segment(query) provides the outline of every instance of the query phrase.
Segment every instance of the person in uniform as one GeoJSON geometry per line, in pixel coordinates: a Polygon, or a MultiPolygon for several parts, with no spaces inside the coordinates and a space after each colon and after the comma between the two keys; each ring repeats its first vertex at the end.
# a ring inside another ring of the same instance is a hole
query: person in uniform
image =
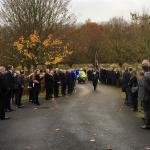
{"type": "Polygon", "coordinates": [[[93,85],[94,89],[94,91],[96,91],[99,78],[99,72],[95,70],[93,73],[92,80],[93,85]]]}

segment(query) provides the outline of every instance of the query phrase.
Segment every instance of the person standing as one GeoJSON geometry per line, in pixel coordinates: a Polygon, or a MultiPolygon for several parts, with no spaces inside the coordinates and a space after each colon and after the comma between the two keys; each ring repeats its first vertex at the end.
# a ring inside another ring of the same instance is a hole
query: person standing
{"type": "Polygon", "coordinates": [[[130,82],[129,80],[129,85],[131,96],[131,101],[134,113],[135,112],[139,111],[138,110],[138,85],[137,76],[135,71],[133,71],[131,75],[130,82]]]}
{"type": "Polygon", "coordinates": [[[94,71],[92,77],[92,81],[94,89],[94,91],[96,91],[99,78],[99,72],[98,71],[94,71]]]}
{"type": "Polygon", "coordinates": [[[16,71],[15,82],[15,103],[17,107],[18,108],[22,108],[23,106],[21,103],[22,93],[23,95],[24,83],[24,79],[23,75],[21,75],[20,71],[16,71]]]}
{"type": "Polygon", "coordinates": [[[46,69],[45,78],[45,84],[46,94],[45,98],[46,100],[50,100],[50,84],[51,80],[50,71],[49,69],[46,69]]]}
{"type": "Polygon", "coordinates": [[[14,73],[14,67],[10,65],[9,65],[7,69],[7,75],[6,73],[7,78],[7,82],[8,90],[6,104],[6,111],[10,112],[13,111],[11,107],[11,100],[14,90],[14,76],[13,71],[14,73]]]}
{"type": "Polygon", "coordinates": [[[34,75],[33,78],[33,103],[37,105],[40,105],[39,100],[39,95],[41,88],[41,82],[42,78],[40,76],[40,70],[36,70],[34,75]]]}
{"type": "Polygon", "coordinates": [[[6,80],[7,80],[5,71],[5,67],[1,66],[0,69],[0,120],[5,120],[9,119],[9,118],[5,116],[5,108],[6,100],[7,96],[6,98],[7,90],[7,84],[6,80]]]}
{"type": "Polygon", "coordinates": [[[59,87],[60,79],[59,70],[60,69],[56,68],[54,74],[54,97],[57,98],[59,94],[59,87]]]}
{"type": "Polygon", "coordinates": [[[68,95],[69,93],[71,95],[73,91],[73,84],[74,82],[72,74],[70,69],[68,69],[66,73],[66,82],[68,91],[68,95]]]}
{"type": "Polygon", "coordinates": [[[145,117],[145,124],[140,128],[145,129],[150,129],[150,75],[149,66],[150,64],[148,60],[143,60],[142,65],[142,66],[144,73],[143,86],[144,90],[143,105],[145,117]]]}
{"type": "Polygon", "coordinates": [[[60,72],[60,76],[61,86],[61,92],[62,96],[65,96],[66,94],[66,76],[65,71],[61,70],[60,72]]]}
{"type": "Polygon", "coordinates": [[[129,99],[130,95],[129,88],[129,83],[131,75],[128,69],[128,66],[127,68],[126,66],[125,71],[123,74],[122,87],[122,91],[125,92],[126,97],[125,98],[125,102],[123,102],[127,105],[129,105],[129,99]]]}
{"type": "Polygon", "coordinates": [[[29,77],[28,91],[29,93],[29,102],[32,102],[33,104],[33,75],[32,73],[29,77]]]}
{"type": "Polygon", "coordinates": [[[140,99],[142,109],[143,109],[143,105],[144,93],[144,72],[140,72],[139,79],[138,80],[138,84],[139,88],[138,95],[139,101],[140,99]]]}

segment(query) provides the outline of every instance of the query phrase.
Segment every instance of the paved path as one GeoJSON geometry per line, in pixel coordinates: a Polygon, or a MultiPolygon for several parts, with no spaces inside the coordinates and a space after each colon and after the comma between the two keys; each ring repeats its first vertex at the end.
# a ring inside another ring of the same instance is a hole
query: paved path
{"type": "Polygon", "coordinates": [[[150,131],[144,131],[139,128],[142,124],[142,120],[136,117],[136,114],[128,110],[122,103],[123,98],[121,93],[119,89],[114,88],[105,86],[99,86],[97,92],[94,92],[91,85],[87,84],[88,85],[78,85],[76,94],[70,97],[60,98],[57,102],[49,103],[51,102],[46,102],[39,108],[29,105],[24,108],[8,114],[11,118],[11,120],[5,121],[0,121],[0,150],[106,150],[108,146],[111,146],[113,150],[143,150],[147,147],[150,147],[150,131]]]}

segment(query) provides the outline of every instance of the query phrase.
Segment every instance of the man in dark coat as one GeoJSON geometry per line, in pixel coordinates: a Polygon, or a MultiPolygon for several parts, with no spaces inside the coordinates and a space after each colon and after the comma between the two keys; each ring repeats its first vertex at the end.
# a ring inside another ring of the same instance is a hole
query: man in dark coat
{"type": "Polygon", "coordinates": [[[61,88],[61,92],[62,96],[65,96],[66,94],[66,75],[64,71],[62,70],[61,69],[60,74],[61,88]]]}
{"type": "Polygon", "coordinates": [[[68,94],[72,94],[73,92],[73,90],[74,80],[70,69],[68,69],[66,73],[66,81],[68,90],[68,94]]]}
{"type": "Polygon", "coordinates": [[[51,73],[49,69],[46,70],[45,79],[45,84],[46,94],[45,98],[46,100],[50,100],[51,97],[52,99],[53,91],[53,85],[54,83],[52,71],[51,70],[51,73]]]}
{"type": "Polygon", "coordinates": [[[99,72],[98,71],[94,71],[92,77],[92,81],[94,89],[94,91],[96,91],[99,78],[99,72]]]}
{"type": "Polygon", "coordinates": [[[45,98],[46,100],[50,100],[50,88],[49,83],[50,85],[50,73],[49,75],[50,71],[49,69],[46,69],[45,78],[45,86],[46,94],[45,98]]]}
{"type": "Polygon", "coordinates": [[[5,68],[4,67],[0,67],[0,120],[4,120],[9,119],[9,118],[5,116],[5,108],[6,100],[7,88],[7,84],[6,80],[7,80],[5,72],[5,68]]]}
{"type": "Polygon", "coordinates": [[[7,77],[7,84],[8,88],[7,86],[8,90],[6,104],[6,111],[11,112],[12,111],[11,106],[11,100],[14,90],[14,77],[13,70],[14,72],[14,67],[10,65],[9,67],[8,65],[7,71],[7,75],[6,73],[7,77]]]}
{"type": "Polygon", "coordinates": [[[142,65],[145,74],[144,77],[143,84],[144,92],[143,105],[145,116],[145,123],[142,127],[142,129],[150,129],[150,73],[149,66],[150,64],[148,60],[144,60],[142,63],[143,67],[142,65]]]}
{"type": "Polygon", "coordinates": [[[15,82],[15,103],[17,107],[18,108],[22,108],[23,106],[21,103],[22,93],[23,95],[24,83],[24,78],[23,73],[22,75],[20,71],[16,71],[15,82]]]}
{"type": "Polygon", "coordinates": [[[59,69],[57,67],[54,73],[54,96],[56,99],[59,95],[59,88],[60,80],[59,69]]]}

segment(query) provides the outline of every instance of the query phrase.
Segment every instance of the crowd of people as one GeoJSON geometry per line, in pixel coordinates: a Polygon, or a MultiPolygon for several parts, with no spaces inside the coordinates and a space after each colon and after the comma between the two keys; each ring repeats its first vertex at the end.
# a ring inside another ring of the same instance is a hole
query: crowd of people
{"type": "Polygon", "coordinates": [[[143,119],[145,123],[141,128],[144,129],[150,129],[150,64],[148,60],[144,60],[142,63],[142,67],[143,71],[139,72],[134,71],[132,68],[130,68],[126,67],[124,73],[123,72],[122,86],[122,90],[125,94],[125,101],[124,103],[130,107],[135,112],[139,111],[138,110],[138,102],[140,102],[140,106],[143,108],[144,112],[144,117],[143,119]]]}
{"type": "Polygon", "coordinates": [[[17,108],[21,108],[24,107],[21,102],[22,96],[26,85],[26,81],[28,81],[29,102],[30,102],[36,105],[40,105],[39,99],[39,95],[42,87],[42,84],[44,84],[45,93],[45,99],[48,100],[59,97],[60,92],[61,96],[65,96],[67,94],[71,95],[73,93],[75,86],[78,71],[72,71],[69,69],[65,71],[57,68],[53,70],[47,69],[44,71],[38,69],[33,73],[26,77],[25,78],[24,71],[20,71],[14,70],[14,66],[8,66],[6,70],[5,67],[1,66],[0,69],[0,120],[4,120],[9,119],[9,118],[5,116],[5,112],[9,112],[13,111],[12,107],[11,106],[13,102],[17,108]]]}
{"type": "Polygon", "coordinates": [[[144,60],[142,63],[142,70],[140,71],[136,71],[131,67],[126,66],[124,71],[119,70],[118,68],[114,68],[108,69],[101,68],[100,71],[91,69],[90,68],[87,72],[88,80],[93,82],[94,90],[96,90],[98,82],[108,85],[118,86],[122,87],[122,90],[125,94],[125,99],[124,104],[130,107],[133,112],[138,112],[139,106],[140,108],[140,109],[144,110],[144,118],[142,118],[144,121],[144,125],[140,128],[145,129],[150,129],[150,64],[148,60],[144,60]]]}
{"type": "Polygon", "coordinates": [[[84,70],[83,69],[69,70],[71,69],[63,70],[57,68],[55,69],[47,69],[44,71],[38,69],[33,73],[26,77],[25,78],[24,71],[14,71],[14,66],[8,66],[6,70],[4,66],[0,67],[0,119],[2,120],[9,119],[5,116],[5,112],[9,112],[13,111],[11,105],[12,101],[18,109],[24,107],[21,102],[22,97],[26,82],[28,80],[29,103],[30,102],[36,105],[40,105],[39,98],[39,94],[41,90],[41,85],[44,85],[45,93],[45,100],[50,100],[50,99],[59,97],[61,92],[61,96],[65,96],[67,94],[71,95],[74,91],[77,78],[79,83],[85,83],[86,78],[93,83],[94,90],[98,89],[97,88],[98,82],[104,84],[118,86],[122,86],[122,90],[125,94],[125,99],[124,104],[130,107],[135,112],[137,112],[139,107],[138,102],[140,102],[140,106],[144,109],[144,117],[145,123],[142,127],[142,129],[150,129],[150,64],[148,60],[143,60],[142,65],[143,71],[137,73],[133,68],[129,67],[125,67],[125,71],[123,72],[118,69],[107,69],[101,68],[100,70],[96,69],[92,69],[84,70]]]}

